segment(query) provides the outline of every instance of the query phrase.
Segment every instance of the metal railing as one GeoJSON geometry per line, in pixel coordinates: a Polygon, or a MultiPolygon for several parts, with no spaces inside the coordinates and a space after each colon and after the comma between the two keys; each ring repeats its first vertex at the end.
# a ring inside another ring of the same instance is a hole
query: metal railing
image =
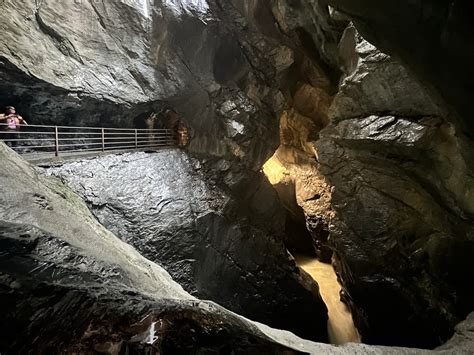
{"type": "Polygon", "coordinates": [[[169,129],[137,129],[115,128],[60,126],[34,125],[19,125],[19,130],[9,130],[7,124],[0,123],[0,139],[20,154],[35,154],[39,156],[58,156],[70,154],[89,153],[98,153],[122,151],[133,151],[140,150],[145,151],[176,146],[176,133],[169,129]]]}

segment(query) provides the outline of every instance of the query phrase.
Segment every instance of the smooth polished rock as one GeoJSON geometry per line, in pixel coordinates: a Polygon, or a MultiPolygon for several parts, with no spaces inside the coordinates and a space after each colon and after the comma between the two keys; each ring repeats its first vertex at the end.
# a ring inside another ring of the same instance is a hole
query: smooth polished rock
{"type": "Polygon", "coordinates": [[[275,212],[271,209],[275,192],[265,193],[263,187],[257,188],[256,199],[253,216],[254,221],[238,219],[230,220],[225,215],[226,206],[233,201],[226,192],[211,184],[203,171],[196,170],[193,160],[180,150],[168,150],[154,153],[137,153],[108,156],[68,163],[48,169],[48,173],[61,178],[87,202],[98,221],[124,241],[133,246],[144,256],[162,266],[189,292],[201,298],[210,299],[242,315],[281,328],[290,330],[304,337],[323,341],[327,338],[326,330],[327,310],[319,294],[317,286],[305,273],[301,273],[289,256],[281,239],[259,225],[264,225],[267,217],[261,218],[275,212]]]}
{"type": "Polygon", "coordinates": [[[349,26],[345,31],[344,36],[341,40],[341,44],[349,42],[354,50],[345,52],[341,45],[340,49],[341,60],[345,68],[344,78],[331,106],[329,114],[331,120],[336,121],[363,116],[369,114],[396,114],[404,116],[445,116],[446,112],[429,96],[427,87],[419,83],[408,70],[392,57],[381,52],[359,35],[353,27],[349,26]]]}
{"type": "Polygon", "coordinates": [[[474,131],[474,122],[471,118],[473,90],[470,82],[474,74],[474,70],[471,64],[474,57],[474,41],[472,20],[473,9],[470,3],[462,0],[451,1],[425,0],[390,2],[382,2],[374,0],[329,0],[328,4],[351,18],[362,35],[381,50],[391,55],[406,66],[427,87],[435,100],[455,114],[464,132],[471,136],[474,131]]]}
{"type": "Polygon", "coordinates": [[[432,347],[451,336],[454,325],[471,311],[473,294],[470,282],[474,265],[469,255],[474,251],[474,230],[469,218],[465,219],[470,204],[463,199],[472,191],[469,169],[457,183],[463,193],[456,196],[451,186],[458,173],[446,174],[445,167],[462,160],[462,152],[454,150],[451,157],[445,157],[443,143],[446,139],[444,124],[437,118],[414,119],[390,116],[370,116],[365,118],[345,120],[330,126],[321,132],[321,139],[317,143],[321,173],[333,188],[331,203],[334,214],[330,228],[329,243],[334,251],[337,269],[345,289],[345,298],[353,307],[364,340],[371,343],[400,344],[411,346],[432,347]]]}

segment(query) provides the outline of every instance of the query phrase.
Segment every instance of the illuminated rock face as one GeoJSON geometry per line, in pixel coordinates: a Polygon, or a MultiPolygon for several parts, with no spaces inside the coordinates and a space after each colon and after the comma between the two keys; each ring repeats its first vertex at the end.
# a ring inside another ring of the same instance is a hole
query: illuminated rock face
{"type": "Polygon", "coordinates": [[[471,311],[473,294],[468,280],[472,279],[472,258],[466,257],[473,252],[472,207],[473,182],[469,143],[451,121],[452,117],[427,94],[424,88],[398,63],[362,39],[350,26],[341,39],[341,62],[345,71],[339,90],[332,100],[330,106],[318,105],[324,114],[303,116],[296,97],[294,107],[283,114],[281,127],[285,141],[265,167],[291,214],[299,207],[304,211],[307,226],[312,236],[313,247],[322,260],[333,261],[343,286],[345,301],[350,304],[364,342],[432,347],[451,335],[454,325],[471,311]],[[291,185],[298,205],[291,205],[285,193],[291,185]]]}
{"type": "MultiPolygon", "coordinates": [[[[126,352],[145,354],[156,351],[167,354],[186,353],[197,351],[207,353],[291,353],[295,352],[348,354],[355,351],[380,354],[395,353],[403,350],[356,347],[338,348],[301,339],[290,333],[278,330],[250,321],[211,302],[198,300],[184,291],[163,268],[145,258],[132,247],[122,241],[98,222],[81,199],[59,180],[39,175],[36,169],[0,142],[0,157],[3,165],[0,171],[0,296],[2,311],[0,349],[2,353],[100,353],[115,354],[126,352]]],[[[459,339],[454,346],[459,350],[466,341],[459,339]]]]}
{"type": "Polygon", "coordinates": [[[295,352],[345,354],[451,354],[468,353],[472,348],[472,316],[459,326],[455,337],[436,352],[410,349],[375,347],[354,344],[338,347],[310,342],[285,332],[252,322],[226,310],[212,302],[198,300],[188,294],[160,267],[144,257],[97,222],[83,201],[59,180],[38,175],[37,171],[0,142],[0,156],[4,166],[0,171],[0,247],[0,297],[2,308],[0,347],[2,352],[11,353],[35,352],[52,354],[61,353],[118,353],[122,352],[148,353],[157,349],[164,353],[185,353],[191,351],[253,353],[291,353],[295,352]]]}
{"type": "Polygon", "coordinates": [[[269,145],[276,141],[274,113],[278,105],[278,85],[260,87],[266,80],[252,77],[252,71],[233,29],[222,25],[221,14],[209,7],[215,2],[197,1],[41,1],[28,0],[19,4],[6,0],[0,4],[4,19],[1,23],[3,36],[0,40],[0,105],[13,104],[30,123],[55,123],[85,126],[99,125],[112,126],[133,126],[135,117],[169,107],[176,109],[193,129],[194,136],[190,150],[221,156],[234,153],[245,157],[265,159],[268,148],[256,148],[256,142],[248,137],[245,141],[251,140],[252,151],[249,157],[248,145],[242,144],[242,133],[237,137],[228,134],[224,127],[228,118],[224,107],[226,102],[234,105],[232,121],[265,138],[269,145]],[[263,104],[249,101],[246,92],[251,86],[260,100],[264,98],[268,108],[263,110],[263,104]]]}

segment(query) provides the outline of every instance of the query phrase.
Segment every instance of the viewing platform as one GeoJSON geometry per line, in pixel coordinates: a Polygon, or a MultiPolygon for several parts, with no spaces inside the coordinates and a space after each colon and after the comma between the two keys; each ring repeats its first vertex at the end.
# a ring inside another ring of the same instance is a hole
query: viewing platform
{"type": "Polygon", "coordinates": [[[161,149],[178,147],[178,138],[177,133],[170,129],[144,129],[97,127],[60,126],[40,125],[20,125],[18,130],[8,130],[7,124],[0,124],[0,139],[28,161],[35,163],[43,163],[66,160],[81,157],[91,157],[108,154],[139,151],[153,151],[161,149]]]}

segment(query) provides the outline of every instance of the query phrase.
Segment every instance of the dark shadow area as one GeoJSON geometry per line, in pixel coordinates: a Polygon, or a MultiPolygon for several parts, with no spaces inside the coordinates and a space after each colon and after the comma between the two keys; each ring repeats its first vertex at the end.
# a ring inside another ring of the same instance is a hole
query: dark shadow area
{"type": "Polygon", "coordinates": [[[276,328],[289,330],[300,337],[319,342],[328,343],[327,327],[327,309],[312,279],[306,274],[302,275],[295,264],[291,272],[284,263],[288,257],[287,252],[278,240],[268,244],[263,233],[249,226],[231,225],[221,215],[209,214],[197,220],[202,237],[199,248],[192,257],[200,262],[194,264],[194,275],[200,298],[210,299],[246,317],[264,322],[276,328]],[[232,264],[227,261],[228,250],[233,250],[237,244],[239,249],[232,256],[232,264]],[[273,299],[276,308],[263,305],[269,299],[273,299]],[[240,276],[242,266],[248,270],[245,277],[240,276]],[[305,287],[298,288],[292,287],[297,282],[301,282],[305,287]],[[252,263],[258,258],[262,259],[257,266],[252,263]],[[248,238],[247,232],[251,232],[254,237],[248,238]],[[223,280],[226,280],[227,286],[223,288],[223,280]]]}
{"type": "Polygon", "coordinates": [[[14,65],[4,59],[0,59],[0,112],[8,105],[15,106],[17,111],[29,124],[42,125],[56,125],[90,127],[113,127],[134,128],[134,118],[145,112],[152,110],[155,106],[160,106],[160,102],[154,102],[138,104],[115,103],[104,98],[96,99],[84,93],[75,93],[55,86],[19,71],[14,65]]]}
{"type": "Polygon", "coordinates": [[[307,228],[306,225],[304,212],[298,204],[296,199],[295,184],[287,182],[289,183],[280,183],[273,186],[286,210],[285,225],[285,232],[286,238],[284,242],[287,249],[293,254],[302,254],[308,256],[317,256],[312,237],[307,228]]]}
{"type": "Polygon", "coordinates": [[[285,241],[285,245],[288,250],[293,254],[301,254],[307,256],[316,257],[317,253],[314,247],[312,238],[306,227],[307,226],[298,219],[295,219],[293,215],[289,213],[287,213],[285,224],[285,233],[287,238],[285,241]]]}
{"type": "Polygon", "coordinates": [[[240,79],[249,69],[245,56],[241,49],[237,40],[231,36],[226,36],[222,41],[214,58],[213,66],[213,70],[215,78],[218,83],[223,84],[232,81],[238,82],[240,79]]]}
{"type": "Polygon", "coordinates": [[[342,73],[339,69],[335,68],[327,63],[324,58],[320,53],[320,51],[317,47],[310,33],[309,33],[303,28],[298,28],[296,31],[301,42],[307,53],[309,57],[313,59],[313,65],[317,66],[327,75],[331,82],[332,86],[334,90],[333,94],[337,92],[338,83],[342,73]]]}
{"type": "Polygon", "coordinates": [[[149,116],[153,114],[153,111],[147,111],[142,113],[141,113],[133,119],[133,122],[134,128],[139,129],[145,129],[149,128],[146,122],[146,121],[149,116]]]}

